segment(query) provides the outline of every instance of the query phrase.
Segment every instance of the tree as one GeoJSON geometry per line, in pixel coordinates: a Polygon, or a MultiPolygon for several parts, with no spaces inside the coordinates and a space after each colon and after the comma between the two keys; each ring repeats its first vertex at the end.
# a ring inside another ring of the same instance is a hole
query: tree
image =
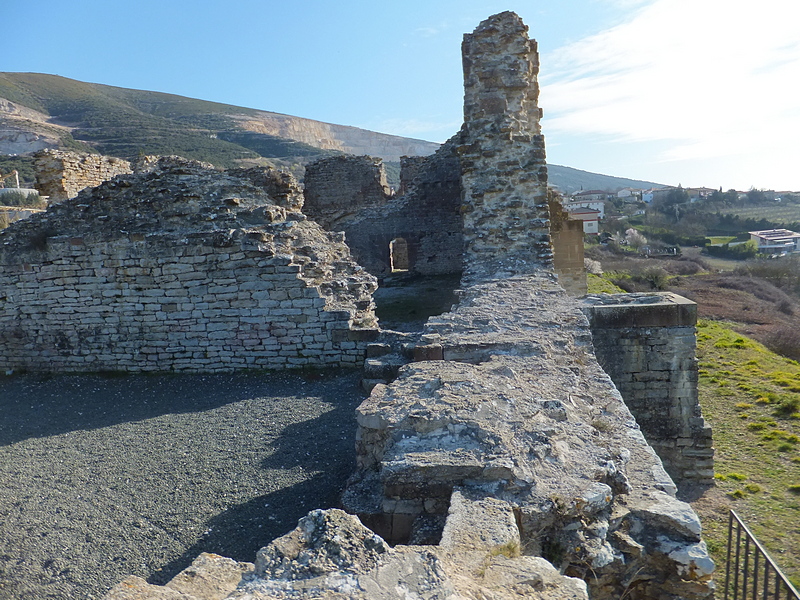
{"type": "Polygon", "coordinates": [[[647,244],[647,238],[634,228],[630,228],[625,232],[627,243],[628,241],[629,246],[637,250],[643,246],[647,244]]]}
{"type": "Polygon", "coordinates": [[[755,188],[751,188],[747,193],[746,192],[749,204],[761,204],[766,203],[769,199],[768,195],[766,194],[764,190],[760,190],[755,188]]]}

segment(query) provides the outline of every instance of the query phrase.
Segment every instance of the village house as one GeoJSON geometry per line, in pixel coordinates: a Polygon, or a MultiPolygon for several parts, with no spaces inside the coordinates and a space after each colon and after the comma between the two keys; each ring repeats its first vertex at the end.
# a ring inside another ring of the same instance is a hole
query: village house
{"type": "Polygon", "coordinates": [[[599,220],[601,217],[600,211],[593,208],[576,208],[572,210],[568,209],[565,207],[572,220],[579,220],[583,222],[583,233],[589,235],[597,235],[599,232],[599,220]]]}
{"type": "Polygon", "coordinates": [[[750,231],[751,240],[757,243],[759,253],[770,254],[779,254],[796,252],[800,252],[800,233],[784,229],[770,229],[772,230],[750,231]]]}

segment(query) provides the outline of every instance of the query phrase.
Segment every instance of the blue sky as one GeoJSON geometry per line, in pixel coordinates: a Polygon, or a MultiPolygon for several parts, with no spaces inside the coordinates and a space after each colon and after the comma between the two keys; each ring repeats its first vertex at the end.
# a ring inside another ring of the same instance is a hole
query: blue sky
{"type": "Polygon", "coordinates": [[[380,1],[266,0],[140,0],[133,2],[82,0],[4,0],[5,34],[0,40],[0,70],[50,73],[95,83],[166,92],[441,142],[458,130],[462,116],[461,38],[487,16],[507,9],[519,13],[539,43],[541,96],[549,162],[591,171],[677,185],[747,189],[751,187],[800,190],[800,2],[793,0],[558,0],[519,1],[433,0],[380,1]]]}

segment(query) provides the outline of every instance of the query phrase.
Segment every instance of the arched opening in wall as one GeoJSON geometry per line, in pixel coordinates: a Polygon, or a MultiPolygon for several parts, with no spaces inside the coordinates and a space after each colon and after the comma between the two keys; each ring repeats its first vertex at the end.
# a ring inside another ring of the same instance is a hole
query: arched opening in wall
{"type": "Polygon", "coordinates": [[[408,244],[405,238],[399,237],[394,239],[389,243],[390,257],[390,266],[392,272],[408,271],[410,267],[409,260],[408,244]]]}

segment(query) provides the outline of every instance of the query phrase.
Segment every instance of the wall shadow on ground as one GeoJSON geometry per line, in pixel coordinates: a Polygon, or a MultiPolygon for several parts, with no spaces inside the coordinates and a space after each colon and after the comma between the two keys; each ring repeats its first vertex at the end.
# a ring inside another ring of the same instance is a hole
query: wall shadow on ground
{"type": "Polygon", "coordinates": [[[268,446],[273,450],[260,464],[266,470],[289,472],[298,477],[307,476],[301,481],[231,507],[208,520],[205,535],[180,556],[162,567],[148,578],[149,583],[163,585],[185,568],[202,552],[214,553],[241,561],[253,562],[259,549],[295,528],[298,520],[314,509],[339,507],[341,494],[345,484],[355,467],[355,418],[347,419],[343,411],[354,417],[354,404],[338,401],[333,410],[316,418],[297,422],[284,428],[280,436],[268,446]]]}
{"type": "Polygon", "coordinates": [[[81,430],[90,430],[128,422],[144,420],[166,414],[201,412],[254,397],[288,397],[309,392],[335,404],[342,394],[340,386],[355,390],[359,375],[356,371],[329,370],[300,373],[272,372],[233,374],[82,375],[18,375],[0,378],[0,409],[4,417],[0,420],[0,446],[12,444],[26,439],[46,437],[81,430]]]}

